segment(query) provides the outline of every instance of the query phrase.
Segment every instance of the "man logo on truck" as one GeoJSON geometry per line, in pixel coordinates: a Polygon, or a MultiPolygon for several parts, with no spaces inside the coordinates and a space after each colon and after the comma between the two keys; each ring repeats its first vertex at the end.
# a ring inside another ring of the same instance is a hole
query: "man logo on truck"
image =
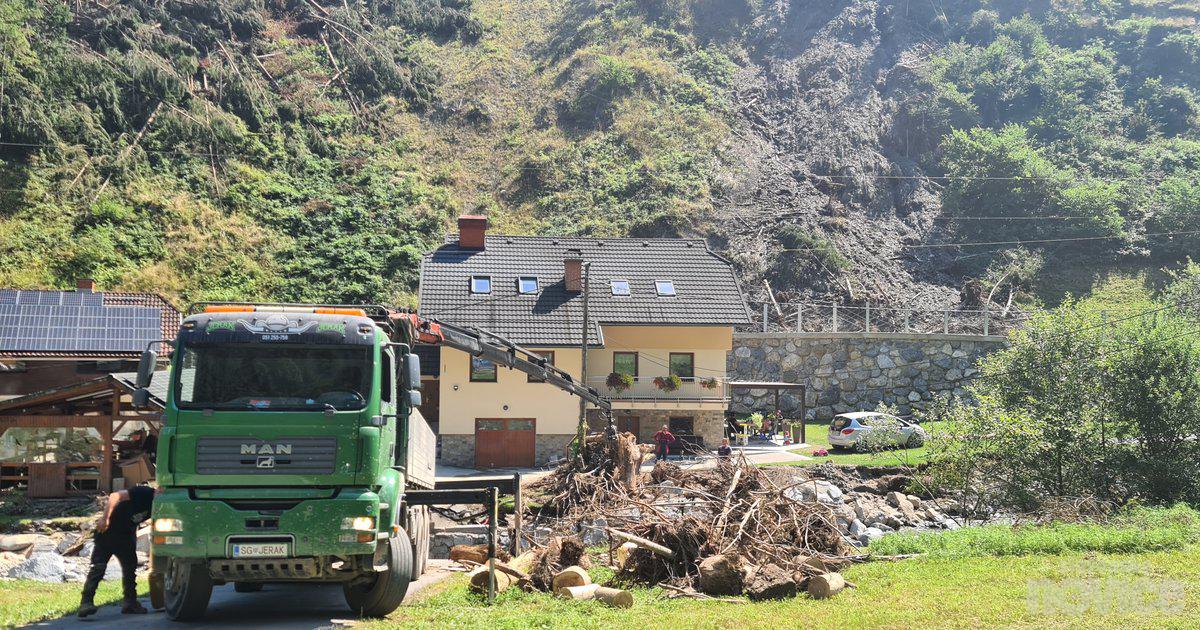
{"type": "Polygon", "coordinates": [[[260,456],[257,460],[257,468],[262,469],[271,469],[275,468],[275,458],[272,456],[260,456]]]}
{"type": "Polygon", "coordinates": [[[270,444],[263,444],[259,445],[253,444],[240,444],[240,454],[245,455],[288,455],[292,454],[293,446],[290,444],[276,444],[273,446],[270,444]]]}

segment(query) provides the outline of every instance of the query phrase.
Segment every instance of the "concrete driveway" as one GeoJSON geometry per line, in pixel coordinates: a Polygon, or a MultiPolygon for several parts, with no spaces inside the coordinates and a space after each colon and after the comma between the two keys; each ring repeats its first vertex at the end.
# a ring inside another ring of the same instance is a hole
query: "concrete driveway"
{"type": "MultiPolygon", "coordinates": [[[[273,630],[301,630],[336,627],[337,621],[352,620],[354,616],[346,605],[340,585],[294,584],[268,584],[258,593],[235,593],[232,584],[214,588],[206,616],[201,622],[179,623],[170,621],[163,611],[152,611],[146,615],[121,615],[119,606],[105,606],[95,615],[83,620],[70,616],[33,624],[29,628],[88,630],[173,630],[219,628],[249,628],[273,630]]],[[[406,600],[410,602],[419,599],[423,590],[453,575],[448,569],[449,560],[431,560],[428,572],[410,586],[406,600]]],[[[149,606],[148,598],[143,598],[143,604],[149,606]]]]}

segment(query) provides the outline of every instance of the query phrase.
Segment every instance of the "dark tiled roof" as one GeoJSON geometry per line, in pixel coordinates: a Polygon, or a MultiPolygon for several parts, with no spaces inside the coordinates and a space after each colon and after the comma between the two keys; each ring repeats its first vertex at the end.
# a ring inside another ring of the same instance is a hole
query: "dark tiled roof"
{"type": "Polygon", "coordinates": [[[139,355],[149,341],[175,337],[182,317],[166,300],[156,294],[114,292],[21,290],[0,289],[0,356],[23,357],[131,358],[139,355]]]}
{"type": "Polygon", "coordinates": [[[579,344],[582,318],[582,294],[566,292],[563,279],[567,250],[580,249],[583,260],[590,263],[590,344],[603,343],[594,324],[665,325],[729,325],[749,323],[749,314],[731,264],[709,250],[703,240],[661,239],[541,237],[488,235],[484,251],[459,248],[456,235],[449,235],[444,245],[423,257],[419,298],[421,315],[455,324],[482,327],[520,344],[569,345],[579,344]],[[491,295],[471,295],[468,286],[472,275],[490,275],[492,283],[491,295]],[[518,295],[516,283],[519,276],[536,275],[540,290],[534,295],[518,295]],[[660,298],[655,291],[655,280],[673,280],[677,296],[660,298]],[[613,279],[629,280],[631,296],[613,296],[609,285],[613,279]]]}

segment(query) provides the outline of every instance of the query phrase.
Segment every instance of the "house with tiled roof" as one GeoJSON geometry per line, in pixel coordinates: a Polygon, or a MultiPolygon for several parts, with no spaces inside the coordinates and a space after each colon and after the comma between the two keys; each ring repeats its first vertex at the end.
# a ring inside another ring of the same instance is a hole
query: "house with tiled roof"
{"type": "Polygon", "coordinates": [[[0,400],[94,379],[110,373],[134,370],[140,355],[149,342],[174,337],[181,321],[181,314],[161,296],[150,293],[96,291],[92,280],[79,280],[75,290],[36,290],[0,289],[0,400]]]}
{"type": "MultiPolygon", "coordinates": [[[[703,240],[489,235],[485,217],[460,216],[459,231],[423,258],[419,292],[420,315],[458,325],[485,329],[550,359],[557,367],[586,382],[611,400],[618,429],[633,432],[644,443],[664,424],[682,439],[676,444],[715,448],[724,432],[726,362],[734,326],[751,321],[731,263],[711,251],[703,240]],[[587,323],[584,319],[584,284],[587,288],[587,323]],[[582,350],[586,328],[586,356],[582,350]]],[[[578,425],[579,399],[517,371],[507,370],[481,358],[442,348],[435,383],[442,462],[480,468],[541,465],[565,455],[578,425]]],[[[588,410],[589,422],[598,430],[601,421],[597,410],[588,410]]]]}

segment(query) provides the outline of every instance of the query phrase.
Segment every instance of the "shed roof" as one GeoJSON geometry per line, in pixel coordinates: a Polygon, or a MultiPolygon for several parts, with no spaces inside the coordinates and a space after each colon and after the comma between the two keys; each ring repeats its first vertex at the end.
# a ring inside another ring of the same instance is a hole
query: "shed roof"
{"type": "Polygon", "coordinates": [[[147,293],[39,290],[0,289],[0,356],[14,358],[58,357],[69,358],[136,358],[146,347],[148,342],[175,336],[180,324],[181,314],[159,295],[147,293]]]}
{"type": "Polygon", "coordinates": [[[579,250],[584,261],[589,263],[589,344],[603,344],[597,325],[738,325],[751,320],[731,263],[711,251],[703,240],[612,238],[548,237],[487,235],[484,250],[460,248],[457,235],[449,235],[444,245],[424,256],[419,294],[421,315],[459,325],[481,327],[518,343],[530,345],[578,345],[582,326],[582,293],[567,292],[564,282],[564,262],[570,250],[579,250]],[[470,293],[471,277],[478,275],[491,277],[491,293],[482,295],[470,293]],[[518,294],[517,281],[522,276],[537,277],[538,289],[533,295],[518,294]],[[662,297],[656,292],[655,281],[672,281],[676,295],[662,297]],[[612,283],[615,279],[629,282],[630,296],[613,295],[612,283]]]}

